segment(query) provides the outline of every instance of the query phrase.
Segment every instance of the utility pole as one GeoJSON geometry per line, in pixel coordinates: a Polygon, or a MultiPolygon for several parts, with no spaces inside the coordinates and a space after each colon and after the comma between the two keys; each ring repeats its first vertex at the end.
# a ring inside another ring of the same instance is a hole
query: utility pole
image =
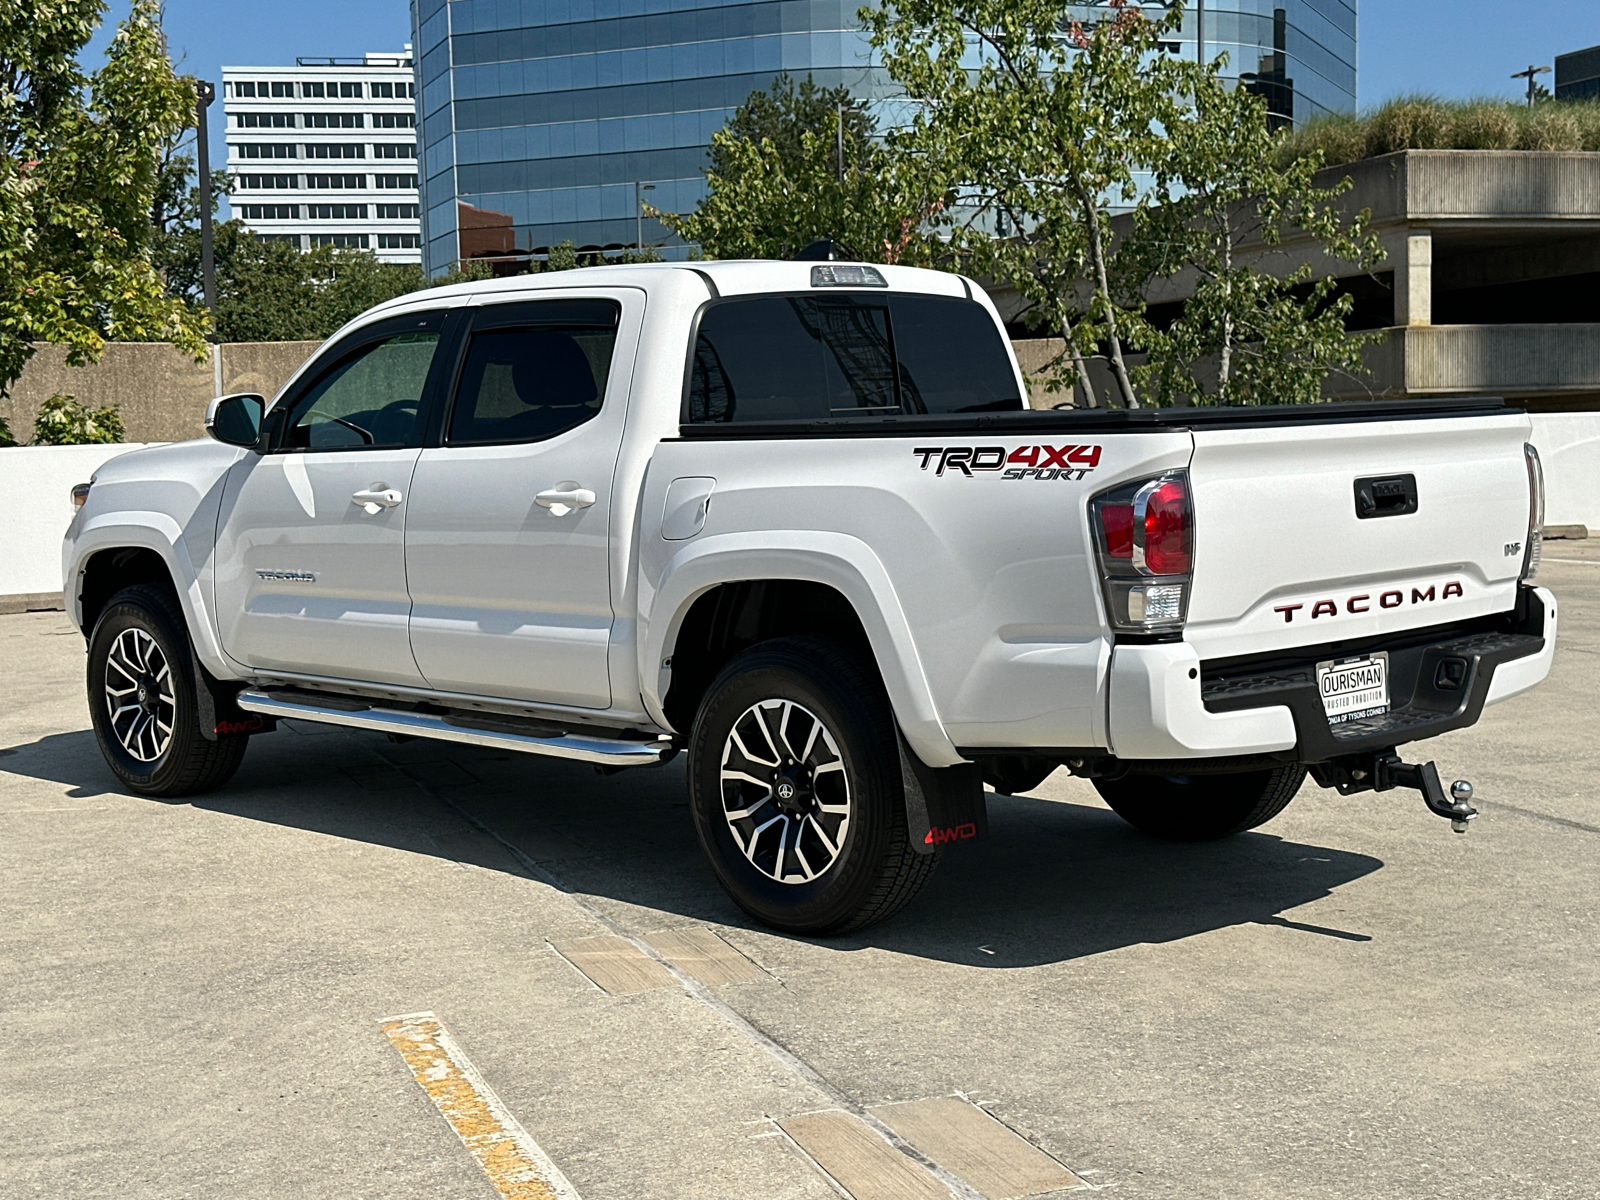
{"type": "Polygon", "coordinates": [[[1197,0],[1196,7],[1197,29],[1197,63],[1205,65],[1205,0],[1197,0]]]}
{"type": "Polygon", "coordinates": [[[198,164],[198,186],[200,207],[202,275],[203,300],[208,311],[215,315],[214,253],[211,184],[207,121],[207,109],[216,97],[215,83],[204,80],[197,80],[196,152],[198,164]]]}
{"type": "Polygon", "coordinates": [[[842,183],[844,179],[843,117],[843,106],[841,102],[836,107],[836,137],[838,181],[842,183]]]}
{"type": "Polygon", "coordinates": [[[1552,68],[1548,66],[1537,66],[1530,64],[1525,71],[1514,73],[1509,77],[1514,79],[1527,78],[1527,103],[1530,108],[1535,104],[1535,79],[1537,75],[1550,72],[1552,68]]]}
{"type": "Polygon", "coordinates": [[[642,224],[643,218],[643,204],[642,195],[644,191],[655,190],[655,185],[636,180],[635,184],[636,196],[636,248],[642,256],[643,244],[642,224]]]}

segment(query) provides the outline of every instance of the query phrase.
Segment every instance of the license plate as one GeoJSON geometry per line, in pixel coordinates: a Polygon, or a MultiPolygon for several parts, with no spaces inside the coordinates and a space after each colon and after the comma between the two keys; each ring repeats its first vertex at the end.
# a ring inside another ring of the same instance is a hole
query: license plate
{"type": "Polygon", "coordinates": [[[1320,663],[1316,667],[1318,688],[1329,724],[1334,725],[1387,712],[1389,708],[1388,661],[1386,652],[1320,663]]]}

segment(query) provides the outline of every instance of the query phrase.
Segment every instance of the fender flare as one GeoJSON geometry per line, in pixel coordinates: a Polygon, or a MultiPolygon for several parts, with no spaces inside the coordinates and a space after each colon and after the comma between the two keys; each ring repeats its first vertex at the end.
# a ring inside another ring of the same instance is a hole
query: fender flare
{"type": "Polygon", "coordinates": [[[194,654],[211,674],[220,679],[238,679],[238,670],[224,657],[203,593],[198,571],[190,557],[182,528],[168,513],[155,511],[121,510],[89,519],[71,541],[71,559],[65,564],[66,596],[70,619],[87,637],[81,606],[81,579],[90,558],[101,551],[138,548],[153,551],[161,558],[173,581],[194,654]]]}
{"type": "Polygon", "coordinates": [[[646,712],[664,728],[670,728],[661,704],[672,672],[661,665],[672,651],[690,608],[700,596],[720,585],[751,580],[778,579],[812,582],[833,588],[851,605],[865,630],[901,730],[917,757],[929,767],[948,767],[964,763],[942,724],[905,614],[886,570],[871,548],[862,540],[837,532],[782,530],[723,534],[694,539],[672,558],[657,580],[640,582],[639,680],[646,712]]]}

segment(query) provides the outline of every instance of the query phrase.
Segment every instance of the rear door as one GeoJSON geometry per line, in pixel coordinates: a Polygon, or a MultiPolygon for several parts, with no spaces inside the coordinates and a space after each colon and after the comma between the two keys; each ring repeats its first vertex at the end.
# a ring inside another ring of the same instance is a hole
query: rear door
{"type": "Polygon", "coordinates": [[[612,489],[645,296],[635,288],[542,293],[539,297],[476,308],[440,444],[423,451],[416,468],[407,531],[406,562],[412,605],[410,646],[430,686],[445,691],[600,709],[612,704],[607,661],[612,621],[612,489]]]}
{"type": "Polygon", "coordinates": [[[1529,520],[1529,486],[1523,450],[1529,427],[1526,415],[1492,410],[1481,415],[1314,422],[1298,419],[1279,424],[1196,428],[1191,469],[1196,533],[1194,581],[1185,636],[1205,658],[1227,657],[1392,633],[1506,611],[1514,605],[1529,520]]]}

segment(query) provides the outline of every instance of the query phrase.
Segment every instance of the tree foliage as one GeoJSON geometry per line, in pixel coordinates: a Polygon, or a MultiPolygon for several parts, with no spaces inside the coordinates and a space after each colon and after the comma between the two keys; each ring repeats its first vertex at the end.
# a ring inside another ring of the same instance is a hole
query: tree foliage
{"type": "Polygon", "coordinates": [[[688,216],[650,211],[687,243],[697,244],[707,258],[790,258],[813,241],[831,240],[841,256],[859,261],[929,264],[944,252],[938,233],[954,194],[938,162],[913,153],[895,153],[876,137],[876,122],[863,101],[852,98],[847,88],[821,88],[809,77],[797,85],[787,74],[779,74],[768,91],[755,91],[711,140],[707,198],[688,216]]]}
{"type": "Polygon", "coordinates": [[[33,445],[61,445],[116,444],[126,440],[125,426],[117,406],[113,404],[98,408],[91,408],[76,400],[73,395],[57,393],[44,402],[36,415],[33,445]]]}
{"type": "Polygon", "coordinates": [[[0,4],[0,395],[16,381],[38,342],[65,344],[71,364],[97,359],[107,339],[169,341],[197,357],[203,354],[204,319],[166,291],[152,258],[151,208],[157,189],[161,147],[193,118],[193,89],[175,74],[163,44],[158,0],[134,0],[99,69],[86,74],[78,59],[105,10],[103,0],[34,0],[0,4]]]}

